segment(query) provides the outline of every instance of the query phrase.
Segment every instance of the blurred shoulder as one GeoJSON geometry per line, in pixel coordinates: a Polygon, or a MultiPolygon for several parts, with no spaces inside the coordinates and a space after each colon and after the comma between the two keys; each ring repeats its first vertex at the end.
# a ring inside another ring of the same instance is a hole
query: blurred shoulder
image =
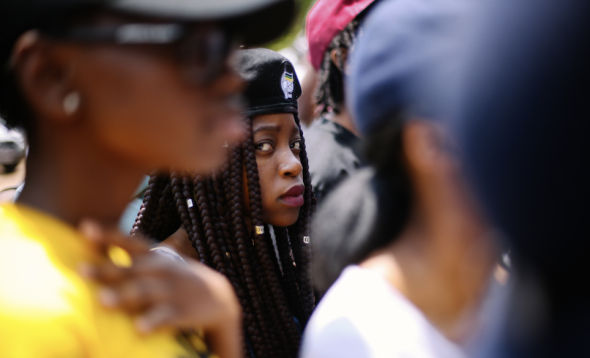
{"type": "Polygon", "coordinates": [[[316,309],[305,331],[302,350],[304,358],[327,357],[386,357],[383,342],[382,332],[388,328],[388,322],[392,319],[387,312],[388,301],[383,299],[388,295],[387,289],[369,273],[357,266],[350,266],[345,269],[340,277],[328,291],[316,309]]]}
{"type": "Polygon", "coordinates": [[[17,205],[0,206],[0,345],[3,358],[34,357],[90,357],[95,358],[208,357],[207,348],[197,337],[185,338],[167,330],[144,336],[138,333],[131,317],[119,311],[105,309],[98,301],[98,285],[82,278],[78,272],[80,264],[98,259],[86,244],[84,239],[70,226],[45,214],[17,205]]]}
{"type": "Polygon", "coordinates": [[[76,335],[72,334],[78,324],[72,301],[79,301],[81,286],[60,267],[59,261],[48,249],[46,238],[28,224],[29,215],[15,205],[0,206],[0,343],[5,357],[33,356],[45,357],[52,356],[84,356],[84,350],[80,342],[83,331],[76,335]]]}

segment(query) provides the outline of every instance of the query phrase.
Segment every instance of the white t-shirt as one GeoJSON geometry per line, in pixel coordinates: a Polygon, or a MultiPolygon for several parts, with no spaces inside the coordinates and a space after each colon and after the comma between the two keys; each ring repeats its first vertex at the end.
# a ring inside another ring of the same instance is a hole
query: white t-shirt
{"type": "Polygon", "coordinates": [[[304,334],[301,358],[365,358],[462,358],[466,356],[459,347],[445,338],[408,299],[376,273],[357,266],[349,266],[343,272],[318,305],[308,324],[304,334]]]}

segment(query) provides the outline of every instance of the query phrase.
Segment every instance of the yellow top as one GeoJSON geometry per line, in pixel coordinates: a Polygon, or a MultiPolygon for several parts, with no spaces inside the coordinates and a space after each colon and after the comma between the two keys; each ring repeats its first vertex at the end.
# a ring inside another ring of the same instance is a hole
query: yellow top
{"type": "Polygon", "coordinates": [[[77,272],[79,265],[83,262],[98,262],[102,259],[91,251],[80,234],[67,224],[37,211],[18,205],[0,205],[0,358],[61,358],[78,357],[95,358],[208,357],[206,346],[198,337],[175,336],[173,331],[161,331],[144,337],[137,332],[130,317],[122,312],[104,309],[97,300],[97,285],[81,278],[77,272]]]}

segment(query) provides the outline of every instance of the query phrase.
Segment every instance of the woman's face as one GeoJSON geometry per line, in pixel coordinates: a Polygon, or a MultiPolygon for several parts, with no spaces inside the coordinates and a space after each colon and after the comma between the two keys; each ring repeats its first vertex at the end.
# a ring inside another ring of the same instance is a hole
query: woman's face
{"type": "Polygon", "coordinates": [[[299,129],[295,122],[293,114],[282,113],[257,116],[253,120],[254,143],[256,148],[256,158],[259,174],[259,179],[261,188],[263,219],[265,223],[275,226],[286,227],[292,225],[297,221],[300,207],[304,204],[303,196],[304,190],[302,165],[299,157],[301,141],[299,129]]]}
{"type": "Polygon", "coordinates": [[[239,115],[240,108],[236,103],[243,85],[241,81],[227,66],[224,74],[208,85],[196,85],[187,80],[184,70],[173,46],[146,45],[142,46],[93,45],[86,46],[74,45],[76,58],[69,85],[82,96],[79,115],[89,134],[107,151],[146,168],[179,168],[200,172],[216,169],[224,160],[224,142],[240,140],[243,135],[243,130],[239,115]]]}

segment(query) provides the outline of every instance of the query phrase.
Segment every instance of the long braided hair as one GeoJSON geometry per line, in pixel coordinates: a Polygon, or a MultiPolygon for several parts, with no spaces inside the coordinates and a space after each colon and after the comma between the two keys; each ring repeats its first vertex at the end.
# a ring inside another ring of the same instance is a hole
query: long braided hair
{"type": "Polygon", "coordinates": [[[204,176],[178,171],[152,173],[141,208],[132,231],[132,235],[139,234],[161,241],[167,238],[182,226],[187,232],[191,242],[201,262],[224,274],[231,282],[240,301],[244,312],[243,322],[246,345],[244,349],[245,356],[249,356],[248,352],[253,352],[256,358],[277,357],[297,357],[300,341],[300,330],[307,322],[315,304],[310,274],[311,254],[308,236],[311,215],[315,208],[315,201],[313,197],[307,155],[299,118],[294,114],[302,138],[300,154],[305,188],[304,203],[300,210],[297,222],[289,227],[272,227],[276,238],[277,257],[270,233],[271,228],[263,222],[261,194],[252,129],[253,117],[244,118],[249,134],[245,142],[228,147],[228,160],[219,172],[204,176]],[[253,227],[260,226],[265,227],[264,234],[250,233],[244,219],[248,211],[253,227]],[[245,194],[249,197],[250,208],[243,208],[245,194]],[[247,182],[247,193],[244,193],[244,175],[247,182]],[[294,318],[301,324],[299,328],[294,318]]]}

